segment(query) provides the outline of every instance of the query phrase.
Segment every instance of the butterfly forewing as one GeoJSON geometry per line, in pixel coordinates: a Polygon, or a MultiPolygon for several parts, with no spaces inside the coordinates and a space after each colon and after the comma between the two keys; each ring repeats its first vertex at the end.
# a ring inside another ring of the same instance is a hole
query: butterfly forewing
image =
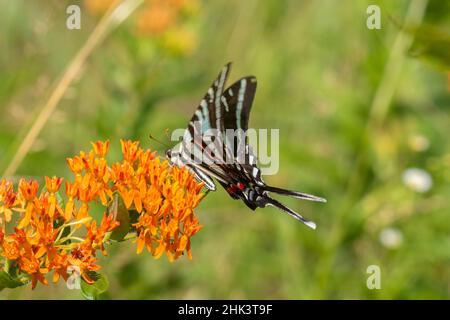
{"type": "Polygon", "coordinates": [[[249,117],[255,94],[257,85],[256,77],[250,76],[249,77],[245,77],[239,80],[226,89],[223,94],[221,100],[224,106],[224,113],[223,117],[224,127],[228,129],[240,129],[247,131],[248,127],[249,117]]]}
{"type": "Polygon", "coordinates": [[[223,68],[206,93],[200,103],[190,121],[189,124],[196,122],[200,122],[201,126],[200,127],[202,133],[212,128],[223,130],[223,124],[221,121],[222,109],[221,102],[221,98],[226,81],[231,68],[231,63],[227,63],[223,68]]]}
{"type": "Polygon", "coordinates": [[[183,162],[188,165],[199,180],[204,181],[207,188],[212,189],[213,181],[205,177],[211,175],[226,185],[236,183],[243,179],[243,174],[248,181],[262,182],[260,171],[256,164],[256,158],[251,151],[247,143],[246,132],[248,128],[249,116],[256,90],[257,82],[255,77],[250,76],[240,79],[224,90],[225,83],[231,68],[231,63],[227,63],[223,68],[204,96],[191,119],[185,132],[181,145],[173,149],[172,154],[179,156],[178,163],[183,162]],[[208,132],[212,132],[214,143],[208,142],[208,132]]]}
{"type": "Polygon", "coordinates": [[[171,156],[171,161],[182,165],[191,164],[188,166],[198,179],[205,182],[207,189],[215,190],[215,186],[211,179],[205,178],[206,173],[200,174],[201,166],[195,166],[198,168],[193,171],[194,164],[202,164],[206,160],[210,162],[214,162],[214,155],[209,152],[205,152],[207,144],[204,140],[205,134],[213,130],[223,131],[222,111],[223,107],[220,99],[231,67],[231,62],[225,65],[204,96],[188,124],[187,128],[184,133],[182,141],[179,145],[172,149],[171,156]]]}
{"type": "Polygon", "coordinates": [[[256,87],[256,79],[253,77],[247,77],[238,81],[224,91],[225,85],[231,66],[229,62],[221,71],[201,101],[192,118],[184,135],[182,143],[182,148],[183,156],[199,164],[204,163],[210,165],[214,163],[222,163],[228,162],[232,163],[235,159],[237,152],[236,147],[229,147],[232,145],[237,146],[239,142],[228,140],[225,135],[225,128],[229,129],[244,128],[245,131],[248,126],[248,118],[256,87]]]}

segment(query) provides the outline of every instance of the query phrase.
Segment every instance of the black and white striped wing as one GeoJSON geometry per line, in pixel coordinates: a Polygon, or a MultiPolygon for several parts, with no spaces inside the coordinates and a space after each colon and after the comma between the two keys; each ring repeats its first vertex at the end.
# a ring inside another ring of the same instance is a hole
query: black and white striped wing
{"type": "Polygon", "coordinates": [[[243,131],[247,131],[248,127],[250,113],[256,91],[257,85],[256,77],[248,76],[239,80],[234,83],[224,91],[221,100],[224,110],[223,121],[225,129],[242,129],[243,131]]]}
{"type": "Polygon", "coordinates": [[[256,160],[253,166],[247,161],[249,158],[247,153],[248,149],[246,136],[251,108],[256,90],[256,78],[251,76],[240,79],[224,90],[225,83],[231,68],[231,63],[227,63],[223,68],[201,101],[190,121],[181,142],[171,150],[171,162],[179,166],[187,166],[199,181],[203,181],[208,189],[212,190],[216,189],[212,176],[223,184],[231,184],[240,181],[239,170],[244,169],[248,170],[249,174],[260,170],[256,166],[256,160]],[[209,130],[214,130],[215,143],[208,143],[203,141],[209,130]],[[227,135],[226,129],[240,129],[240,134],[229,139],[227,135]],[[237,162],[239,167],[235,166],[237,162]],[[243,164],[241,168],[239,163],[243,164]]]}
{"type": "Polygon", "coordinates": [[[257,185],[264,186],[265,184],[262,178],[261,170],[257,165],[257,158],[254,154],[250,145],[246,145],[245,154],[245,161],[242,163],[237,163],[237,167],[236,169],[245,174],[246,178],[250,181],[257,185]]]}
{"type": "MultiPolygon", "coordinates": [[[[211,146],[207,150],[203,149],[204,153],[203,156],[209,160],[209,164],[199,164],[199,170],[205,169],[213,173],[213,176],[224,185],[234,184],[242,180],[242,174],[248,171],[248,175],[254,174],[256,181],[262,182],[260,170],[257,168],[256,159],[247,142],[246,132],[247,132],[250,113],[256,91],[257,82],[255,77],[251,76],[240,79],[234,83],[224,91],[221,97],[221,124],[218,126],[224,129],[217,131],[221,134],[218,138],[220,142],[218,145],[213,144],[213,155],[208,154],[208,150],[211,146]]],[[[253,177],[249,176],[247,181],[253,181],[253,177]]]]}
{"type": "MultiPolygon", "coordinates": [[[[208,173],[201,169],[201,164],[205,155],[204,150],[207,144],[203,141],[203,137],[210,129],[217,129],[220,133],[223,129],[223,105],[221,99],[226,80],[231,68],[231,63],[227,63],[223,68],[206,93],[189,122],[184,134],[181,142],[171,150],[170,155],[171,162],[179,166],[187,166],[198,180],[205,182],[205,186],[211,190],[215,190],[216,186],[208,173]]],[[[211,158],[210,161],[212,162],[215,160],[211,158]]]]}
{"type": "Polygon", "coordinates": [[[221,99],[226,81],[231,68],[231,63],[227,63],[223,68],[206,93],[189,122],[188,127],[191,126],[190,132],[193,136],[193,123],[200,123],[201,134],[210,129],[214,129],[223,130],[222,113],[223,108],[221,99]]]}

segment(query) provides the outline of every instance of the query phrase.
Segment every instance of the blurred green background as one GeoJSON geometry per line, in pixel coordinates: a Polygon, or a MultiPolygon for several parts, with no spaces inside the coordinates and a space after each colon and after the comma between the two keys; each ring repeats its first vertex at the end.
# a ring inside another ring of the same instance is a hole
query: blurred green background
{"type": "MultiPolygon", "coordinates": [[[[89,148],[89,141],[110,139],[112,157],[120,156],[120,138],[139,139],[144,147],[158,150],[163,156],[164,147],[148,139],[148,133],[167,141],[164,131],[184,127],[204,93],[222,66],[230,60],[234,63],[229,83],[245,75],[257,75],[258,88],[250,122],[252,128],[280,128],[280,169],[277,175],[264,178],[268,183],[327,197],[328,204],[308,203],[292,199],[283,199],[285,203],[317,223],[317,231],[311,230],[273,208],[251,212],[243,203],[233,200],[222,190],[209,194],[196,211],[204,228],[192,240],[194,261],[183,258],[170,264],[165,257],[155,261],[147,252],[136,256],[135,246],[127,242],[110,246],[108,258],[102,258],[103,272],[109,276],[110,289],[103,299],[320,299],[400,299],[429,298],[448,299],[450,295],[450,116],[449,36],[450,26],[450,1],[327,1],[154,0],[143,3],[118,27],[109,31],[83,65],[13,177],[55,175],[71,177],[64,159],[89,148]],[[368,4],[378,4],[381,9],[381,30],[369,30],[366,26],[368,4]],[[381,290],[369,290],[366,285],[369,265],[378,265],[381,270],[381,290]],[[422,23],[401,27],[408,15],[422,23]]],[[[110,1],[0,0],[0,169],[5,170],[60,77],[99,22],[110,1]],[[81,30],[67,30],[66,9],[71,3],[81,6],[81,30]]],[[[61,282],[31,290],[30,286],[0,292],[0,299],[79,299],[81,295],[61,282]]]]}

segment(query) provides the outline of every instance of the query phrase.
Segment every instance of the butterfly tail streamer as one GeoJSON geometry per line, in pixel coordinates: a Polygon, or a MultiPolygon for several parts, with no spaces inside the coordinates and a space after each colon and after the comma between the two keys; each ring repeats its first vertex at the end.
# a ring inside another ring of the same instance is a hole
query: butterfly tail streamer
{"type": "Polygon", "coordinates": [[[275,193],[280,195],[284,195],[300,199],[311,201],[320,202],[326,203],[328,201],[325,199],[320,197],[305,193],[283,189],[281,188],[269,186],[266,186],[263,188],[267,191],[275,193]]]}
{"type": "Polygon", "coordinates": [[[261,201],[264,201],[258,205],[266,207],[264,206],[270,205],[276,207],[282,211],[288,214],[297,220],[298,220],[304,223],[304,224],[312,229],[316,229],[316,224],[313,222],[306,219],[302,216],[278,201],[266,195],[261,201]]]}

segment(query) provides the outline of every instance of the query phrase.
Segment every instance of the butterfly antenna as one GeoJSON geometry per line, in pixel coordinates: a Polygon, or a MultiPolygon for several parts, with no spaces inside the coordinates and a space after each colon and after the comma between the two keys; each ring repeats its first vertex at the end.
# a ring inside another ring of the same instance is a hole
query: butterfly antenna
{"type": "Polygon", "coordinates": [[[150,139],[155,141],[159,143],[167,148],[169,148],[171,147],[167,144],[156,138],[150,133],[149,136],[150,139]]]}

